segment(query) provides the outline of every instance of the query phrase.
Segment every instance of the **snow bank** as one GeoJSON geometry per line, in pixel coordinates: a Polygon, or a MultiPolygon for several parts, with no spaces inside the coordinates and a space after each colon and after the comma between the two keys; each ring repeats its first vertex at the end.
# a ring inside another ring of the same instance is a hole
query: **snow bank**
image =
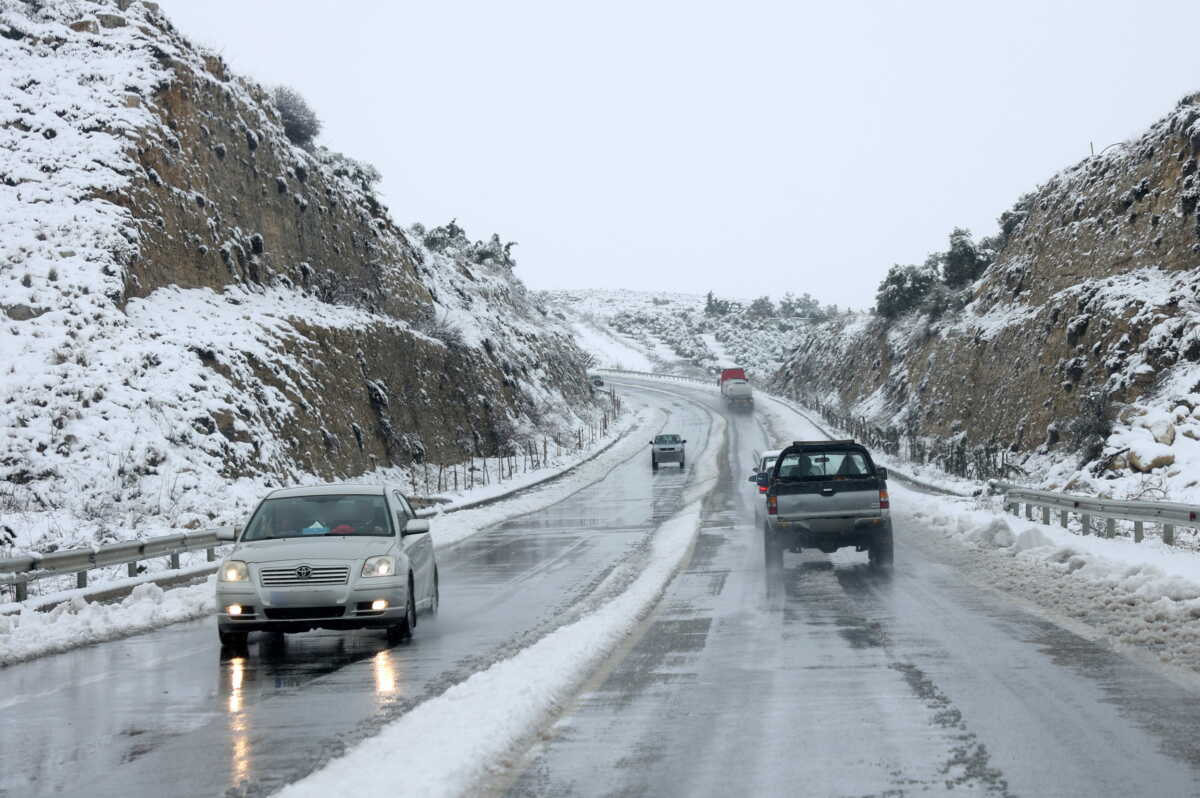
{"type": "Polygon", "coordinates": [[[123,601],[113,604],[91,603],[78,597],[47,612],[27,608],[16,616],[0,616],[0,666],[7,665],[89,644],[118,638],[179,622],[207,616],[214,612],[214,577],[210,577],[205,583],[167,591],[155,584],[139,584],[123,601]]]}
{"type": "Polygon", "coordinates": [[[496,768],[499,761],[542,725],[551,712],[571,698],[575,690],[653,607],[679,568],[685,563],[699,528],[703,496],[716,484],[718,452],[724,444],[725,422],[715,417],[711,436],[690,477],[684,508],[659,527],[651,541],[652,549],[640,574],[621,594],[585,617],[552,633],[508,660],[502,661],[420,705],[325,768],[284,789],[279,795],[289,798],[353,793],[360,796],[393,795],[399,783],[406,794],[438,796],[469,793],[496,768]]]}
{"type": "Polygon", "coordinates": [[[1003,514],[996,499],[975,500],[935,497],[901,488],[893,490],[893,511],[898,539],[910,538],[917,545],[955,543],[971,555],[964,563],[971,575],[1063,615],[1082,621],[1109,635],[1113,641],[1148,652],[1173,665],[1200,670],[1200,558],[1195,553],[1168,546],[1153,538],[1137,544],[1128,539],[1077,535],[1068,530],[1003,514]]]}

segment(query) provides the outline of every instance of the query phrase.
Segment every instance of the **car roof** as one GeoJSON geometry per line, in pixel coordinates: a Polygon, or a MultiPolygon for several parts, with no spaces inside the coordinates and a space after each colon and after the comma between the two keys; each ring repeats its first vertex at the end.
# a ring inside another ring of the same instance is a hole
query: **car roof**
{"type": "Polygon", "coordinates": [[[334,484],[321,484],[305,486],[297,486],[278,489],[268,494],[267,498],[284,498],[300,496],[329,495],[385,495],[388,486],[379,484],[355,483],[338,483],[334,484]]]}
{"type": "Polygon", "coordinates": [[[759,456],[760,458],[773,457],[778,457],[782,450],[768,450],[761,452],[759,456]]]}

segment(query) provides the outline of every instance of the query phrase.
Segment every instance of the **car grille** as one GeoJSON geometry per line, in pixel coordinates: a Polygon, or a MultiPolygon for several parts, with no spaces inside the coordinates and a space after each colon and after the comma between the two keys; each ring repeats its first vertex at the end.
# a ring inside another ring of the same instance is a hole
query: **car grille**
{"type": "Polygon", "coordinates": [[[263,587],[329,585],[340,585],[348,583],[349,567],[345,566],[295,566],[284,568],[263,568],[260,572],[260,582],[263,587]]]}
{"type": "Polygon", "coordinates": [[[264,614],[268,620],[298,620],[338,618],[343,616],[345,608],[340,606],[330,607],[268,608],[264,609],[264,614]]]}
{"type": "Polygon", "coordinates": [[[673,452],[676,450],[673,448],[660,448],[659,451],[662,452],[673,452]]]}

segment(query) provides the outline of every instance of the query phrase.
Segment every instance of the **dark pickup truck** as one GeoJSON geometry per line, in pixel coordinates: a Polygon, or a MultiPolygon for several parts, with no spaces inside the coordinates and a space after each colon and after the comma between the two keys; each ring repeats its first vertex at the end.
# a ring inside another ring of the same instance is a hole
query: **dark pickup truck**
{"type": "Polygon", "coordinates": [[[782,450],[768,476],[764,541],[765,556],[768,567],[781,565],[783,550],[799,551],[803,548],[816,548],[827,554],[852,545],[858,551],[867,551],[872,566],[887,566],[893,563],[893,537],[885,469],[873,463],[867,448],[851,440],[837,441],[796,441],[782,450]]]}

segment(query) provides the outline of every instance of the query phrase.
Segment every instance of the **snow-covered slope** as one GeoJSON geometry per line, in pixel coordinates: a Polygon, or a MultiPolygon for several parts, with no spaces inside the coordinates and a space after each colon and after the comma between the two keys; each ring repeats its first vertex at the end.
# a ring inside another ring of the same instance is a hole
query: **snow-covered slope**
{"type": "Polygon", "coordinates": [[[75,544],[233,521],[270,484],[368,475],[415,461],[453,462],[547,435],[567,437],[595,413],[571,330],[549,318],[528,298],[504,252],[457,234],[432,241],[422,229],[398,229],[371,190],[371,170],[334,152],[293,147],[262,87],[231,75],[218,57],[194,48],[151,3],[0,0],[0,456],[0,548],[75,544]]]}
{"type": "Polygon", "coordinates": [[[1200,404],[1200,96],[1188,96],[1140,136],[1065,169],[1022,198],[1001,219],[1000,251],[978,280],[964,288],[959,312],[933,303],[891,323],[879,318],[840,320],[805,330],[773,386],[811,406],[826,403],[843,415],[858,418],[914,452],[939,447],[961,468],[989,460],[997,474],[1055,487],[1125,498],[1138,496],[1200,501],[1195,467],[1200,461],[1200,428],[1194,414],[1200,404]]]}
{"type": "Polygon", "coordinates": [[[538,293],[548,310],[566,320],[575,328],[578,344],[593,355],[598,366],[648,371],[661,369],[698,376],[713,376],[721,367],[742,366],[753,380],[764,381],[774,373],[795,343],[797,332],[811,324],[807,319],[782,315],[777,311],[759,314],[736,302],[720,313],[706,312],[707,298],[699,295],[621,290],[559,290],[538,293]]]}

